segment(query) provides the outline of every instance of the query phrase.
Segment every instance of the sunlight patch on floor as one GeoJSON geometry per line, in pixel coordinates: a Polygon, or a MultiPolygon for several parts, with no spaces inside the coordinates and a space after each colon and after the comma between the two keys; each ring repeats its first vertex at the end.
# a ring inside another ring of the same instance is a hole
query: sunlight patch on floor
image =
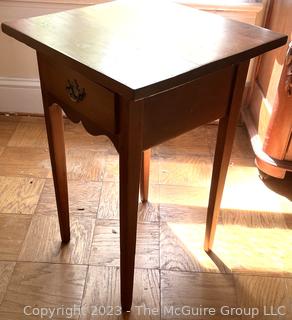
{"type": "Polygon", "coordinates": [[[232,209],[254,211],[259,211],[279,213],[292,213],[292,204],[290,200],[268,189],[266,186],[258,184],[257,185],[253,184],[248,181],[245,182],[240,180],[241,181],[234,181],[232,185],[226,187],[224,191],[223,196],[221,207],[223,209],[232,209]]]}
{"type": "MultiPolygon", "coordinates": [[[[258,176],[258,172],[256,168],[235,163],[229,168],[225,185],[221,207],[223,209],[245,210],[252,211],[261,211],[275,213],[283,213],[292,214],[292,202],[287,198],[269,189],[258,176]]],[[[184,179],[180,179],[185,183],[188,179],[188,185],[172,187],[168,185],[167,189],[162,187],[160,197],[160,203],[164,203],[207,208],[209,195],[208,178],[207,172],[197,170],[197,175],[192,176],[192,171],[189,172],[189,163],[179,163],[179,169],[175,171],[174,175],[182,176],[183,175],[184,179]],[[192,188],[191,180],[198,185],[192,188]]]]}
{"type": "MultiPolygon", "coordinates": [[[[292,230],[277,228],[252,228],[239,225],[218,225],[216,233],[213,251],[220,261],[225,265],[227,269],[238,272],[277,273],[287,273],[292,274],[292,254],[291,250],[292,244],[292,230]]],[[[200,224],[167,223],[174,234],[183,244],[186,250],[186,254],[190,254],[196,258],[201,265],[207,268],[212,268],[214,264],[210,257],[203,250],[203,245],[205,225],[200,224]]]]}

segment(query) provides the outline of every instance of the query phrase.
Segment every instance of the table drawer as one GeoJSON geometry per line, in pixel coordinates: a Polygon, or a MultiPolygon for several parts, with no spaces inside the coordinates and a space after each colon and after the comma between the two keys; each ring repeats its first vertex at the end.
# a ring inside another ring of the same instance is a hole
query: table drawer
{"type": "Polygon", "coordinates": [[[202,125],[223,117],[228,110],[230,93],[232,89],[232,82],[235,70],[233,66],[229,66],[225,68],[208,74],[183,85],[162,93],[153,96],[145,100],[143,125],[144,135],[144,148],[146,149],[168,140],[202,125]]]}
{"type": "Polygon", "coordinates": [[[95,83],[76,71],[59,65],[52,64],[44,59],[40,65],[42,77],[42,82],[44,83],[46,91],[48,91],[64,109],[78,114],[80,118],[88,120],[100,129],[111,133],[115,133],[115,94],[103,87],[95,83]]]}

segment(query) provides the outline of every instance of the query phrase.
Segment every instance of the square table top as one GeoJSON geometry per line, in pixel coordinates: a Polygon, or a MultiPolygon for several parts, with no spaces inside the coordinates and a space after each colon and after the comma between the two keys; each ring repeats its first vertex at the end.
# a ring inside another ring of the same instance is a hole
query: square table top
{"type": "Polygon", "coordinates": [[[179,85],[197,78],[204,74],[231,64],[238,63],[285,44],[287,40],[287,36],[258,27],[224,18],[217,15],[204,12],[185,6],[164,1],[120,0],[42,16],[24,19],[2,24],[2,31],[42,53],[52,57],[62,63],[66,63],[76,70],[84,73],[91,79],[120,94],[136,99],[142,98],[179,85]]]}

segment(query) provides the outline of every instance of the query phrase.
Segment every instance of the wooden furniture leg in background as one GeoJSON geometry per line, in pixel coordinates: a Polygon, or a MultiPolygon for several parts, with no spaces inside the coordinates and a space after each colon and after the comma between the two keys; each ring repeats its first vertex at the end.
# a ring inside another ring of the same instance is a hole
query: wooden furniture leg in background
{"type": "Polygon", "coordinates": [[[149,183],[150,165],[151,153],[151,149],[149,149],[142,152],[142,166],[141,170],[140,187],[140,193],[142,202],[146,202],[148,201],[149,183]]]}
{"type": "Polygon", "coordinates": [[[123,311],[130,311],[132,303],[135,257],[136,244],[137,216],[139,197],[139,187],[141,167],[142,157],[142,122],[143,100],[135,103],[125,101],[121,103],[121,124],[122,131],[120,137],[119,149],[120,203],[120,270],[121,292],[121,303],[123,311]]]}
{"type": "Polygon", "coordinates": [[[204,248],[206,252],[212,249],[220,208],[227,171],[229,164],[232,148],[235,132],[241,104],[244,87],[249,64],[249,61],[245,61],[237,66],[235,73],[230,95],[229,106],[227,113],[224,117],[219,120],[219,123],[213,167],[212,178],[207,213],[207,217],[204,248]]]}
{"type": "Polygon", "coordinates": [[[56,199],[60,229],[62,241],[66,243],[70,241],[70,233],[69,212],[68,195],[67,178],[66,161],[64,139],[64,131],[62,109],[56,104],[50,105],[47,103],[47,99],[43,98],[44,106],[46,126],[49,146],[51,163],[53,175],[56,199]]]}

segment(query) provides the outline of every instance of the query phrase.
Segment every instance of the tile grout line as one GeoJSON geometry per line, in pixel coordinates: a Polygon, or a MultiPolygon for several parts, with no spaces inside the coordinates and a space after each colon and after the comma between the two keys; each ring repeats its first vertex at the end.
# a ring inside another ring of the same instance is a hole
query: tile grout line
{"type": "Polygon", "coordinates": [[[78,320],[79,320],[82,315],[82,313],[83,299],[84,299],[87,287],[87,279],[89,272],[89,265],[87,264],[86,274],[85,276],[85,280],[82,293],[80,307],[81,312],[80,313],[78,316],[78,320]]]}
{"type": "MultiPolygon", "coordinates": [[[[190,274],[195,275],[200,274],[204,274],[230,276],[236,275],[237,276],[243,276],[252,277],[250,276],[266,278],[265,277],[271,278],[292,279],[292,276],[286,275],[275,274],[275,275],[271,274],[267,274],[239,272],[236,271],[231,273],[212,272],[204,271],[192,271],[164,269],[156,268],[148,268],[138,267],[134,269],[141,270],[158,270],[166,272],[177,273],[190,274]]],[[[119,266],[109,265],[88,264],[86,263],[81,264],[77,264],[57,262],[33,261],[22,261],[4,260],[0,260],[0,262],[16,263],[17,264],[21,263],[28,264],[47,264],[58,265],[77,266],[96,267],[115,268],[119,268],[119,266]]]]}

